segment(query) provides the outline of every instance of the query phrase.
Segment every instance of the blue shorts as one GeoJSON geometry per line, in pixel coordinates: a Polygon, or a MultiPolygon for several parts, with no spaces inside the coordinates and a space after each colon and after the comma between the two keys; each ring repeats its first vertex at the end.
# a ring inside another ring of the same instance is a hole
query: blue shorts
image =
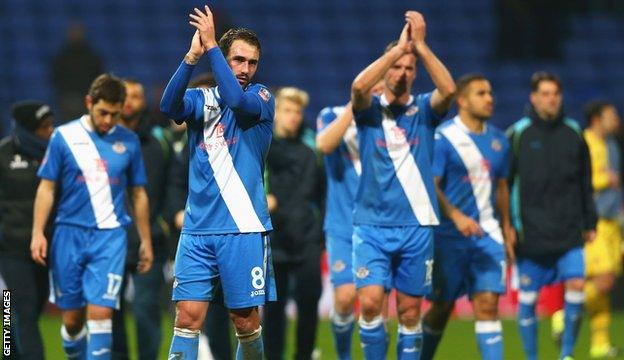
{"type": "Polygon", "coordinates": [[[353,239],[353,271],[357,288],[373,285],[386,287],[390,284],[400,292],[413,296],[423,296],[430,293],[432,284],[433,258],[433,228],[429,226],[418,226],[388,227],[365,225],[355,225],[353,239]]]}
{"type": "Polygon", "coordinates": [[[127,241],[125,228],[121,227],[113,229],[101,229],[87,228],[70,225],[58,224],[55,229],[50,254],[50,301],[63,310],[78,309],[90,304],[118,309],[120,293],[124,271],[127,248],[127,241]]]}
{"type": "Polygon", "coordinates": [[[188,300],[193,301],[212,301],[214,297],[215,285],[219,280],[223,288],[224,302],[228,309],[238,309],[254,307],[263,305],[268,301],[276,301],[276,293],[268,233],[246,233],[244,234],[226,234],[204,235],[181,234],[175,259],[173,292],[172,299],[176,301],[188,300]]]}
{"type": "Polygon", "coordinates": [[[583,247],[577,247],[568,251],[561,255],[552,255],[536,257],[518,257],[518,268],[520,284],[520,290],[527,291],[538,291],[544,286],[576,278],[585,278],[584,254],[583,247]]]}
{"type": "Polygon", "coordinates": [[[487,235],[481,238],[467,237],[450,238],[438,236],[435,237],[434,254],[433,291],[428,298],[433,301],[454,301],[467,294],[471,295],[481,292],[491,292],[501,294],[506,292],[506,256],[504,246],[496,241],[491,237],[487,235]]]}
{"type": "Polygon", "coordinates": [[[326,233],[326,244],[330,273],[330,279],[334,287],[338,287],[342,285],[354,283],[352,268],[352,261],[353,257],[352,248],[352,234],[345,235],[328,231],[326,233]]]}

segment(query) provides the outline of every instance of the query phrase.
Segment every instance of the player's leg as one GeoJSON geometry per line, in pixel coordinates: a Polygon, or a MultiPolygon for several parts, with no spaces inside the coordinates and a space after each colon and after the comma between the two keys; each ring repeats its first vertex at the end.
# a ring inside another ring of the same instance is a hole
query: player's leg
{"type": "Polygon", "coordinates": [[[356,291],[353,279],[352,262],[352,238],[348,236],[342,236],[328,232],[326,235],[326,242],[330,272],[330,279],[334,288],[334,303],[330,314],[334,344],[336,349],[337,355],[340,360],[346,360],[351,358],[351,343],[355,317],[353,313],[356,296],[356,291]]]}
{"type": "Polygon", "coordinates": [[[520,281],[520,289],[518,298],[519,302],[518,311],[518,324],[525,355],[528,360],[537,360],[537,328],[536,307],[539,291],[544,283],[549,283],[549,281],[556,273],[554,266],[549,266],[549,264],[536,258],[522,257],[518,257],[517,263],[520,281]]]}
{"type": "Polygon", "coordinates": [[[54,234],[50,251],[50,273],[51,277],[50,292],[50,300],[62,310],[62,316],[63,324],[61,330],[61,335],[66,356],[73,359],[86,359],[87,353],[86,304],[83,291],[82,280],[84,271],[83,258],[83,248],[87,242],[87,235],[82,228],[57,224],[54,234]]]}
{"type": "Polygon", "coordinates": [[[390,258],[383,246],[386,234],[382,228],[371,226],[355,226],[353,236],[353,272],[355,276],[355,283],[360,304],[361,310],[359,321],[359,329],[361,344],[365,359],[385,359],[388,345],[388,337],[382,313],[383,304],[385,295],[385,288],[390,277],[390,258]]]}
{"type": "Polygon", "coordinates": [[[420,359],[423,339],[420,315],[420,307],[422,297],[431,293],[433,278],[434,255],[433,250],[433,228],[429,226],[422,227],[414,226],[410,227],[393,228],[393,234],[389,237],[391,243],[396,241],[398,245],[393,257],[393,267],[394,283],[397,290],[397,308],[399,324],[397,347],[397,358],[402,359],[420,359]]]}
{"type": "Polygon", "coordinates": [[[318,304],[322,291],[320,260],[320,244],[313,243],[309,243],[302,253],[307,255],[297,267],[294,273],[295,280],[294,289],[294,299],[297,305],[296,342],[296,347],[295,360],[307,360],[311,359],[316,340],[316,335],[318,324],[318,304]]]}
{"type": "Polygon", "coordinates": [[[208,302],[212,300],[214,289],[213,281],[218,275],[217,263],[215,253],[215,236],[205,236],[182,234],[178,246],[175,263],[172,299],[176,304],[176,317],[174,327],[174,332],[169,352],[168,359],[174,360],[181,359],[197,359],[200,330],[205,319],[208,308],[208,302]]]}
{"type": "Polygon", "coordinates": [[[88,359],[110,359],[112,348],[112,318],[114,308],[119,310],[127,247],[125,228],[103,230],[89,230],[90,241],[88,249],[88,259],[82,281],[82,286],[87,304],[87,326],[89,333],[89,339],[87,347],[88,359]]]}
{"type": "Polygon", "coordinates": [[[237,359],[261,360],[264,355],[264,348],[258,308],[267,302],[276,300],[276,291],[271,252],[268,234],[255,233],[220,236],[216,247],[218,267],[223,287],[225,305],[230,309],[230,317],[235,327],[238,340],[237,359]]]}
{"type": "Polygon", "coordinates": [[[504,294],[506,290],[506,256],[503,244],[503,237],[500,230],[491,233],[492,236],[488,235],[477,240],[472,255],[472,259],[470,267],[470,287],[475,315],[475,329],[478,344],[482,359],[493,360],[503,359],[503,342],[502,325],[498,315],[498,302],[500,294],[504,294]]]}
{"type": "Polygon", "coordinates": [[[585,281],[584,277],[585,273],[583,248],[579,247],[570,250],[560,257],[557,262],[557,270],[560,278],[565,281],[564,310],[564,330],[562,335],[560,357],[562,359],[572,355],[580,327],[585,297],[584,291],[585,281]]]}
{"type": "Polygon", "coordinates": [[[611,309],[609,295],[612,289],[621,264],[620,255],[620,246],[621,238],[619,224],[616,220],[599,219],[597,226],[597,235],[594,241],[585,245],[586,272],[588,277],[585,286],[585,307],[588,316],[591,336],[590,349],[590,356],[596,358],[617,356],[617,349],[611,345],[609,332],[611,309]]]}
{"type": "Polygon", "coordinates": [[[498,304],[499,294],[491,292],[480,292],[473,295],[473,302],[475,317],[475,331],[477,336],[477,340],[482,359],[489,360],[496,360],[503,359],[503,343],[502,324],[498,315],[498,304]]]}
{"type": "Polygon", "coordinates": [[[470,269],[470,262],[472,251],[471,240],[467,238],[460,238],[456,239],[436,237],[436,241],[434,249],[433,282],[433,290],[427,297],[432,303],[430,310],[424,315],[422,323],[423,333],[423,346],[421,359],[426,360],[432,359],[442,338],[443,332],[453,310],[455,301],[468,291],[465,285],[470,269]]]}

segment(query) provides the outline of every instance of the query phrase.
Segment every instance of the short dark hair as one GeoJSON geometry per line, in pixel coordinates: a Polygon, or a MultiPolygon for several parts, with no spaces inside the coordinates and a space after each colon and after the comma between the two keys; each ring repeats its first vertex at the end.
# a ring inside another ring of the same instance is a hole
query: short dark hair
{"type": "Polygon", "coordinates": [[[594,118],[601,116],[605,109],[613,106],[613,104],[609,102],[602,100],[595,100],[589,102],[585,105],[584,110],[586,121],[588,125],[591,123],[594,118]]]}
{"type": "Polygon", "coordinates": [[[245,28],[239,27],[230,29],[221,37],[218,44],[221,50],[226,57],[229,53],[230,48],[232,44],[235,40],[241,40],[257,48],[260,54],[261,52],[261,48],[259,40],[256,34],[252,30],[245,28]]]}
{"type": "Polygon", "coordinates": [[[216,82],[213,74],[209,72],[205,72],[198,75],[190,80],[188,87],[191,88],[208,87],[212,87],[216,86],[216,82]]]}
{"type": "Polygon", "coordinates": [[[126,96],[126,91],[124,83],[121,79],[109,73],[99,75],[92,83],[88,92],[93,104],[98,103],[100,99],[113,104],[120,103],[124,103],[126,96]]]}
{"type": "Polygon", "coordinates": [[[485,76],[485,75],[478,73],[470,73],[464,75],[457,79],[456,84],[457,92],[455,92],[459,95],[462,95],[468,88],[471,83],[475,81],[482,80],[488,80],[485,76]]]}
{"type": "Polygon", "coordinates": [[[536,92],[538,89],[541,82],[545,81],[554,82],[558,87],[560,92],[562,89],[562,84],[560,78],[555,74],[544,71],[540,71],[533,74],[531,78],[531,84],[530,82],[532,92],[536,92]]]}

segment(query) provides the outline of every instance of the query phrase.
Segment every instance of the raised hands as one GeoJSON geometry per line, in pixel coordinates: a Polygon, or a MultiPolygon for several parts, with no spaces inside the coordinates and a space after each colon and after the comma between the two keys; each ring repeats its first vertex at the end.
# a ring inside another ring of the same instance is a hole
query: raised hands
{"type": "Polygon", "coordinates": [[[215,29],[213,16],[208,6],[204,6],[204,12],[197,8],[193,8],[193,13],[189,14],[190,19],[189,23],[197,29],[193,37],[189,51],[184,59],[188,62],[192,64],[196,63],[205,52],[217,46],[217,42],[215,36],[215,29]]]}
{"type": "Polygon", "coordinates": [[[426,29],[426,24],[423,16],[419,12],[413,11],[406,11],[405,18],[410,30],[410,39],[415,49],[420,45],[425,43],[426,29]]]}

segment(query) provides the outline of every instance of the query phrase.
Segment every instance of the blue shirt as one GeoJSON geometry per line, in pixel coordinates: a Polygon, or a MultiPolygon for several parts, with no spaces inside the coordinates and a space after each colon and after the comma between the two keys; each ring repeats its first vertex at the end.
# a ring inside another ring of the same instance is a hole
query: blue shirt
{"type": "Polygon", "coordinates": [[[219,87],[207,89],[186,89],[193,67],[183,62],[167,86],[161,102],[161,110],[177,122],[186,120],[190,155],[189,178],[189,188],[182,234],[215,234],[265,232],[272,229],[264,188],[264,164],[272,136],[272,125],[274,113],[274,100],[265,86],[251,83],[243,90],[237,82],[219,49],[215,48],[207,53],[219,87]]]}
{"type": "MultiPolygon", "coordinates": [[[[353,229],[353,211],[355,198],[361,172],[361,165],[359,153],[359,144],[356,125],[353,121],[343,136],[341,143],[331,154],[325,155],[324,162],[327,178],[327,197],[324,230],[350,237],[353,229]]],[[[317,128],[319,132],[323,130],[345,111],[345,106],[323,108],[317,119],[317,128]]]]}
{"type": "MultiPolygon", "coordinates": [[[[437,129],[435,137],[433,172],[434,176],[440,178],[440,187],[449,202],[467,216],[477,221],[484,232],[502,245],[503,239],[499,223],[496,216],[496,187],[498,179],[507,178],[509,171],[509,143],[503,132],[488,123],[481,134],[472,133],[461,121],[458,116],[453,119],[446,121],[437,129]]],[[[444,239],[453,238],[464,239],[449,218],[442,217],[440,226],[435,229],[435,234],[444,239]]]]}
{"type": "Polygon", "coordinates": [[[390,106],[384,96],[374,96],[370,108],[354,113],[360,141],[360,154],[362,165],[362,173],[357,193],[354,214],[354,224],[361,224],[383,226],[425,226],[438,224],[438,208],[431,170],[431,165],[433,154],[433,136],[436,122],[439,118],[433,111],[430,102],[432,92],[412,97],[405,106],[390,106]]]}
{"type": "Polygon", "coordinates": [[[74,225],[90,228],[111,229],[126,225],[132,221],[126,212],[125,199],[125,191],[128,186],[143,186],[147,183],[139,139],[134,133],[120,126],[114,126],[108,133],[101,135],[94,131],[87,115],[56,128],[49,143],[46,154],[38,173],[39,177],[60,183],[60,197],[55,223],[74,225]]]}

